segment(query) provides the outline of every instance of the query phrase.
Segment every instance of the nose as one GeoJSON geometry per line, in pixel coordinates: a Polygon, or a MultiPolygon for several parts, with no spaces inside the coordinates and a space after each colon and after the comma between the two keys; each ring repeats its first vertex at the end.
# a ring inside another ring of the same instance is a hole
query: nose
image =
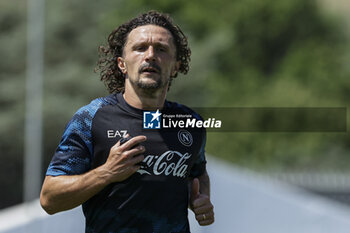
{"type": "Polygon", "coordinates": [[[145,60],[148,61],[155,61],[155,57],[154,48],[153,46],[149,46],[146,52],[146,55],[145,60]]]}

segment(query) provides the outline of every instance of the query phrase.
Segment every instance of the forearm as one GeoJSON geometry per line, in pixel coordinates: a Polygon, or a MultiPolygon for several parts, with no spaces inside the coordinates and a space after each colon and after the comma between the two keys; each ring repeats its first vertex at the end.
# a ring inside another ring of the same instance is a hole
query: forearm
{"type": "Polygon", "coordinates": [[[201,194],[204,194],[209,196],[210,198],[210,181],[207,171],[205,171],[205,173],[198,177],[200,186],[200,190],[199,190],[201,194]]]}
{"type": "Polygon", "coordinates": [[[207,225],[212,224],[214,221],[214,210],[213,212],[214,207],[210,200],[210,184],[209,177],[206,171],[205,172],[205,173],[198,177],[193,179],[191,182],[191,187],[190,200],[189,205],[190,203],[190,209],[194,212],[196,219],[200,225],[204,226],[207,225]]]}
{"type": "Polygon", "coordinates": [[[80,205],[89,199],[100,191],[109,184],[109,182],[105,173],[101,168],[98,168],[81,175],[64,176],[64,175],[55,177],[51,176],[47,176],[45,179],[40,196],[40,201],[42,206],[48,214],[53,214],[62,211],[71,209],[76,207],[80,205]]]}
{"type": "MultiPolygon", "coordinates": [[[[197,180],[198,178],[199,186],[199,194],[207,195],[210,199],[210,180],[206,170],[205,171],[201,176],[196,177],[197,180]]],[[[193,192],[193,182],[194,178],[189,178],[188,183],[188,187],[190,198],[192,201],[193,199],[195,194],[193,192]]],[[[191,201],[189,203],[189,208],[191,208],[192,209],[191,205],[191,201]]]]}
{"type": "Polygon", "coordinates": [[[132,138],[120,146],[119,140],[111,149],[106,162],[101,166],[82,175],[64,176],[59,176],[55,177],[51,176],[46,176],[40,196],[40,203],[47,213],[52,214],[77,207],[99,192],[110,183],[123,181],[135,173],[140,167],[138,163],[142,162],[145,156],[141,155],[146,149],[142,146],[136,146],[147,139],[145,136],[141,135],[132,138]]]}

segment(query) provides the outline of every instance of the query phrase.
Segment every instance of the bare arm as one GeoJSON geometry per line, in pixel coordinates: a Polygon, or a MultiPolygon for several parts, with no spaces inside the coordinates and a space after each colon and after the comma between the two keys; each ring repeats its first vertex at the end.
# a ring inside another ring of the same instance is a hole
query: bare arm
{"type": "Polygon", "coordinates": [[[189,179],[188,184],[188,189],[190,193],[190,197],[189,208],[193,210],[192,202],[195,196],[199,194],[203,194],[209,197],[210,199],[210,181],[209,176],[206,170],[205,171],[202,175],[195,178],[194,178],[189,179]],[[198,193],[196,187],[193,186],[197,186],[197,184],[194,184],[194,179],[196,179],[198,180],[198,193]]]}
{"type": "Polygon", "coordinates": [[[78,206],[86,201],[100,191],[109,184],[107,177],[104,178],[103,170],[98,168],[96,169],[81,175],[65,176],[46,176],[43,185],[40,196],[40,202],[45,211],[49,214],[53,214],[62,211],[74,208],[78,206]]]}
{"type": "Polygon", "coordinates": [[[203,226],[212,224],[214,221],[214,207],[210,199],[210,182],[209,177],[206,171],[204,171],[206,172],[197,178],[195,178],[191,181],[190,182],[191,186],[190,199],[190,209],[194,212],[196,219],[197,220],[199,224],[203,226]]]}
{"type": "Polygon", "coordinates": [[[123,181],[136,172],[140,168],[136,164],[140,162],[144,159],[144,156],[134,156],[142,153],[146,150],[142,145],[135,148],[129,149],[141,142],[146,140],[146,136],[137,136],[120,146],[118,142],[112,147],[106,163],[95,169],[81,175],[61,176],[54,177],[52,176],[46,176],[43,185],[40,196],[40,202],[42,206],[47,213],[52,214],[62,211],[74,208],[85,202],[100,191],[110,183],[123,181]]]}
{"type": "Polygon", "coordinates": [[[205,173],[198,177],[199,181],[200,188],[199,192],[202,194],[204,194],[208,196],[209,198],[210,196],[210,181],[207,171],[205,171],[205,173]]]}

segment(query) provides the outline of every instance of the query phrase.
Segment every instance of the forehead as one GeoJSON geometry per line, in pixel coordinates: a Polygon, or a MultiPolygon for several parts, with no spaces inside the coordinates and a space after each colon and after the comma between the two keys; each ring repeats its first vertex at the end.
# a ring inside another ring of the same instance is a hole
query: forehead
{"type": "Polygon", "coordinates": [[[129,44],[140,43],[148,42],[146,43],[156,43],[154,42],[169,44],[170,46],[174,46],[173,37],[171,33],[165,28],[160,26],[154,25],[144,25],[136,28],[132,30],[127,37],[126,46],[129,44]]]}

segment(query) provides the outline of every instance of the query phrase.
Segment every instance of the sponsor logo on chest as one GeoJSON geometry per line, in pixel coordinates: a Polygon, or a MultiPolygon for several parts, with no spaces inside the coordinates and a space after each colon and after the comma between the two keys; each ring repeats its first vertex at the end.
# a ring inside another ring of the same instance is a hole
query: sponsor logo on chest
{"type": "MultiPolygon", "coordinates": [[[[151,154],[144,157],[143,164],[137,172],[142,175],[146,174],[160,176],[158,175],[172,176],[182,178],[186,178],[187,174],[189,158],[193,155],[187,152],[183,154],[181,152],[169,150],[159,155],[153,155],[151,154]]],[[[177,135],[179,141],[183,145],[187,147],[191,147],[193,140],[192,135],[186,130],[180,130],[177,135]]],[[[119,138],[126,137],[128,130],[118,130],[108,129],[106,132],[107,138],[119,138]]]]}
{"type": "Polygon", "coordinates": [[[155,175],[159,176],[160,175],[170,176],[171,175],[176,177],[185,178],[187,172],[188,164],[186,164],[187,160],[191,158],[191,154],[187,153],[187,152],[183,154],[177,151],[165,151],[161,156],[150,155],[146,156],[143,162],[147,165],[148,169],[143,165],[137,172],[142,175],[142,174],[146,174],[151,175],[150,171],[155,175]]]}
{"type": "Polygon", "coordinates": [[[128,130],[114,130],[110,129],[106,131],[108,139],[109,138],[124,137],[126,137],[127,131],[128,130]]]}

